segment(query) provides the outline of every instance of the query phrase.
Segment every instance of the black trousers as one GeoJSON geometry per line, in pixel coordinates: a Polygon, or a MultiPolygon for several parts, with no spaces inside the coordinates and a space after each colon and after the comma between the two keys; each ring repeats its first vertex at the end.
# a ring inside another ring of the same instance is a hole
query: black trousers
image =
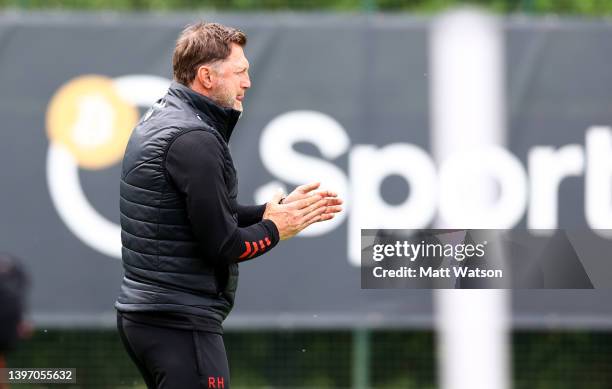
{"type": "Polygon", "coordinates": [[[117,325],[122,342],[130,357],[138,368],[144,379],[148,389],[230,389],[228,362],[222,336],[218,334],[206,332],[185,330],[147,325],[128,320],[117,314],[117,325]]]}

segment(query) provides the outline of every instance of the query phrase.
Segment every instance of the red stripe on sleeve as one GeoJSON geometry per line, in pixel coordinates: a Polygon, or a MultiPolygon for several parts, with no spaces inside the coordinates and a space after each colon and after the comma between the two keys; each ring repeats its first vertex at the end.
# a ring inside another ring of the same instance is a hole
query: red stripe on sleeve
{"type": "Polygon", "coordinates": [[[266,236],[265,239],[266,246],[270,247],[269,246],[271,245],[271,241],[270,241],[269,237],[266,236]]]}
{"type": "Polygon", "coordinates": [[[262,251],[265,250],[265,246],[263,240],[259,240],[259,244],[260,248],[262,251]]]}
{"type": "Polygon", "coordinates": [[[250,254],[248,258],[250,258],[254,256],[259,250],[258,247],[257,242],[252,242],[254,249],[254,251],[250,254]]]}
{"type": "Polygon", "coordinates": [[[250,242],[244,241],[246,248],[244,252],[240,255],[239,259],[242,259],[246,257],[250,254],[252,249],[251,246],[250,242]]]}

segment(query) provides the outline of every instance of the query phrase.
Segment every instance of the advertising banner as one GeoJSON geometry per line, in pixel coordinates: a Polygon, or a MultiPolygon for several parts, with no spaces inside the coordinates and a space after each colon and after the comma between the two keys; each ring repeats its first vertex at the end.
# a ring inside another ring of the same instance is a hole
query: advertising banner
{"type": "MultiPolygon", "coordinates": [[[[450,175],[441,173],[430,152],[430,103],[429,36],[430,20],[388,15],[356,16],[267,14],[251,15],[222,15],[6,14],[0,16],[0,118],[0,157],[1,197],[0,250],[22,258],[32,278],[31,313],[39,324],[62,326],[113,326],[114,304],[122,277],[120,254],[119,199],[120,163],[131,129],[146,109],[165,93],[172,76],[171,60],[175,39],[186,24],[199,20],[215,21],[244,29],[249,39],[245,52],[251,64],[251,89],[246,93],[245,110],[229,142],[239,177],[239,200],[245,204],[265,203],[279,186],[287,191],[300,184],[317,180],[346,199],[346,211],[333,221],[308,228],[301,236],[283,243],[264,256],[241,265],[236,305],[227,322],[227,328],[397,326],[427,328],[432,325],[432,289],[361,289],[361,229],[430,229],[440,212],[447,212],[454,192],[437,190],[450,175]]],[[[486,156],[482,163],[494,167],[492,175],[525,199],[508,211],[492,215],[504,229],[574,229],[605,239],[598,232],[612,228],[612,23],[595,21],[516,19],[504,21],[507,122],[506,147],[486,156]]],[[[566,290],[513,290],[513,319],[516,326],[612,326],[612,289],[566,290]]],[[[612,261],[609,250],[601,253],[601,261],[612,261]]],[[[459,164],[453,177],[462,177],[459,164]]]]}

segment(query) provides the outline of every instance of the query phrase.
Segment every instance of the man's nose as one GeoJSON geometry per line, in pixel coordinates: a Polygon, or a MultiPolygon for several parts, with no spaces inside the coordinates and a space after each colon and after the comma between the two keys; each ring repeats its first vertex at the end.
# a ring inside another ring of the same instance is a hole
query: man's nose
{"type": "Polygon", "coordinates": [[[241,84],[242,88],[247,89],[251,87],[251,83],[249,75],[247,74],[245,78],[243,79],[241,84]]]}

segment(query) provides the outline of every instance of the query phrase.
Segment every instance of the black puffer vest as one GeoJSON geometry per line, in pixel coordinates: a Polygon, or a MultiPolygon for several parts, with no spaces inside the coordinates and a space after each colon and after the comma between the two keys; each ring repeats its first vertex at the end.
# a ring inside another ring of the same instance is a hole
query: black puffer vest
{"type": "Polygon", "coordinates": [[[227,144],[232,131],[240,115],[239,111],[221,108],[203,96],[180,84],[173,82],[166,95],[155,104],[137,125],[130,138],[123,161],[120,189],[120,204],[122,239],[122,259],[125,273],[121,287],[121,291],[115,306],[119,312],[170,312],[197,315],[220,325],[233,307],[238,278],[238,264],[214,266],[215,260],[204,258],[189,223],[184,197],[174,186],[165,169],[165,156],[174,139],[186,131],[203,130],[215,135],[224,147],[226,180],[231,200],[235,200],[237,193],[236,174],[227,144]]]}

